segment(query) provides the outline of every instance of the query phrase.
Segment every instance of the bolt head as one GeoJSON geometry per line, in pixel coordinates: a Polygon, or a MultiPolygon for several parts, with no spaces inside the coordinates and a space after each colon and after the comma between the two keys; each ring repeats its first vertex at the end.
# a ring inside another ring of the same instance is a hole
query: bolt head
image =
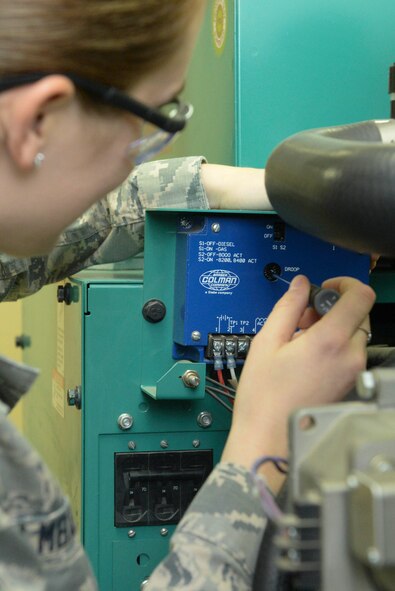
{"type": "Polygon", "coordinates": [[[193,341],[199,341],[201,338],[201,333],[198,331],[194,331],[191,333],[191,337],[193,341]]]}
{"type": "Polygon", "coordinates": [[[118,418],[117,422],[120,429],[123,430],[128,430],[132,427],[133,423],[133,417],[127,413],[122,413],[118,418]]]}
{"type": "Polygon", "coordinates": [[[134,538],[136,535],[136,531],[134,530],[129,530],[128,533],[128,537],[130,538],[134,538]]]}
{"type": "Polygon", "coordinates": [[[354,489],[358,488],[359,484],[359,482],[358,478],[354,475],[350,475],[347,479],[347,484],[349,488],[354,489]]]}
{"type": "Polygon", "coordinates": [[[196,388],[200,385],[200,378],[199,373],[193,370],[187,370],[182,376],[182,380],[185,386],[189,388],[195,389],[196,388]]]}
{"type": "Polygon", "coordinates": [[[200,445],[200,440],[196,440],[198,439],[194,440],[193,439],[192,445],[194,448],[198,448],[200,445]]]}
{"type": "Polygon", "coordinates": [[[367,553],[367,557],[370,564],[374,565],[379,563],[381,559],[381,557],[380,553],[378,549],[374,547],[369,547],[367,553]]]}
{"type": "Polygon", "coordinates": [[[213,223],[211,227],[212,231],[215,233],[219,233],[220,231],[220,224],[218,223],[213,223]]]}
{"type": "Polygon", "coordinates": [[[169,447],[169,444],[167,440],[162,440],[160,443],[161,448],[164,448],[165,449],[169,447]]]}
{"type": "Polygon", "coordinates": [[[202,411],[197,417],[197,421],[199,425],[203,428],[207,428],[210,427],[213,421],[212,414],[207,411],[202,411]]]}
{"type": "Polygon", "coordinates": [[[371,371],[362,371],[358,376],[356,385],[358,394],[361,399],[365,400],[369,400],[373,399],[376,393],[376,383],[374,375],[371,371]]]}
{"type": "Polygon", "coordinates": [[[168,529],[166,528],[161,528],[160,533],[160,535],[164,537],[168,535],[168,529]]]}

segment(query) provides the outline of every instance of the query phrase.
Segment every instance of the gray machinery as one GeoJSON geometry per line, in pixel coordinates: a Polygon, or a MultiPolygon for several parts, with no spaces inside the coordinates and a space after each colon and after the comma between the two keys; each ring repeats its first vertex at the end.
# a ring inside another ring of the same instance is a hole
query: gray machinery
{"type": "MultiPolygon", "coordinates": [[[[328,407],[304,409],[296,413],[290,421],[290,439],[291,459],[287,489],[283,495],[283,514],[265,538],[257,567],[255,589],[282,589],[354,591],[395,590],[395,368],[395,359],[391,351],[383,365],[360,374],[355,400],[328,407]],[[270,570],[270,563],[275,558],[278,571],[270,570]]],[[[352,125],[304,132],[290,138],[278,146],[269,159],[267,167],[267,186],[271,201],[283,218],[296,227],[345,247],[395,256],[395,236],[393,230],[395,215],[395,120],[384,121],[370,121],[352,125]]]]}

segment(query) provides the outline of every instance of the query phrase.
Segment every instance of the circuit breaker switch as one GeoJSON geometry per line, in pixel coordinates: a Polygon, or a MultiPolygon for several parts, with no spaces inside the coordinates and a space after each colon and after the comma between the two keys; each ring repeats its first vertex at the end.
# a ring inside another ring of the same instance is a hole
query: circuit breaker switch
{"type": "Polygon", "coordinates": [[[199,374],[194,370],[188,370],[181,376],[183,382],[186,387],[195,389],[196,388],[200,385],[201,380],[199,374]]]}

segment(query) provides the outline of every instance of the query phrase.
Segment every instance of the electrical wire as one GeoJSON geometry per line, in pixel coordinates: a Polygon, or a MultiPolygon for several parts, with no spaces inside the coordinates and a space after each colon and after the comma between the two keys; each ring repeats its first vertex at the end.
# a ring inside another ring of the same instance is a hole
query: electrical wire
{"type": "Polygon", "coordinates": [[[251,469],[251,475],[257,488],[260,498],[262,506],[267,517],[271,520],[277,523],[283,518],[284,514],[279,507],[268,487],[266,481],[262,475],[258,473],[258,469],[264,464],[270,462],[274,463],[277,467],[277,464],[288,464],[287,460],[278,456],[263,456],[255,461],[251,469]]]}
{"type": "Polygon", "coordinates": [[[218,381],[221,385],[226,386],[223,376],[222,370],[218,369],[217,371],[218,381]]]}
{"type": "MultiPolygon", "coordinates": [[[[215,384],[218,388],[218,386],[223,388],[223,384],[222,384],[216,380],[213,379],[209,377],[205,377],[208,382],[215,384]]],[[[230,391],[235,393],[236,395],[236,390],[234,387],[227,385],[226,384],[225,388],[230,391]]]]}
{"type": "Polygon", "coordinates": [[[238,381],[235,370],[234,368],[230,368],[230,372],[232,381],[237,385],[238,383],[238,381]]]}
{"type": "Polygon", "coordinates": [[[230,393],[231,392],[224,391],[224,389],[219,388],[212,385],[208,385],[206,386],[212,390],[212,391],[223,395],[233,400],[235,399],[235,395],[230,393]]]}
{"type": "Polygon", "coordinates": [[[216,393],[212,391],[210,387],[206,387],[205,391],[220,404],[224,407],[230,412],[233,413],[233,410],[231,406],[230,406],[219,397],[216,393]]]}

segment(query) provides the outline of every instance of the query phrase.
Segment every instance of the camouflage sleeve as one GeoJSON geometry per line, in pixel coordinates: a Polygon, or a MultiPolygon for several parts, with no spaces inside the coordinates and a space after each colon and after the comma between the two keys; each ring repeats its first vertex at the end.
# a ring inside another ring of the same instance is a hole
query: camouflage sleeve
{"type": "Polygon", "coordinates": [[[0,300],[15,300],[38,291],[43,285],[60,280],[92,265],[121,261],[134,255],[143,250],[145,209],[165,207],[185,209],[208,209],[209,205],[201,180],[200,172],[204,157],[191,157],[152,162],[137,167],[122,185],[93,206],[62,234],[55,248],[48,256],[20,259],[0,254],[0,300]]]}
{"type": "Polygon", "coordinates": [[[170,553],[154,572],[147,583],[147,591],[172,591],[176,590],[191,591],[251,591],[256,560],[266,523],[262,507],[248,470],[242,467],[227,463],[221,463],[215,468],[191,505],[172,537],[170,553]]]}
{"type": "Polygon", "coordinates": [[[5,413],[8,409],[0,401],[0,590],[5,591],[97,591],[97,587],[91,567],[82,547],[72,517],[69,503],[37,454],[6,418],[5,413]]]}

